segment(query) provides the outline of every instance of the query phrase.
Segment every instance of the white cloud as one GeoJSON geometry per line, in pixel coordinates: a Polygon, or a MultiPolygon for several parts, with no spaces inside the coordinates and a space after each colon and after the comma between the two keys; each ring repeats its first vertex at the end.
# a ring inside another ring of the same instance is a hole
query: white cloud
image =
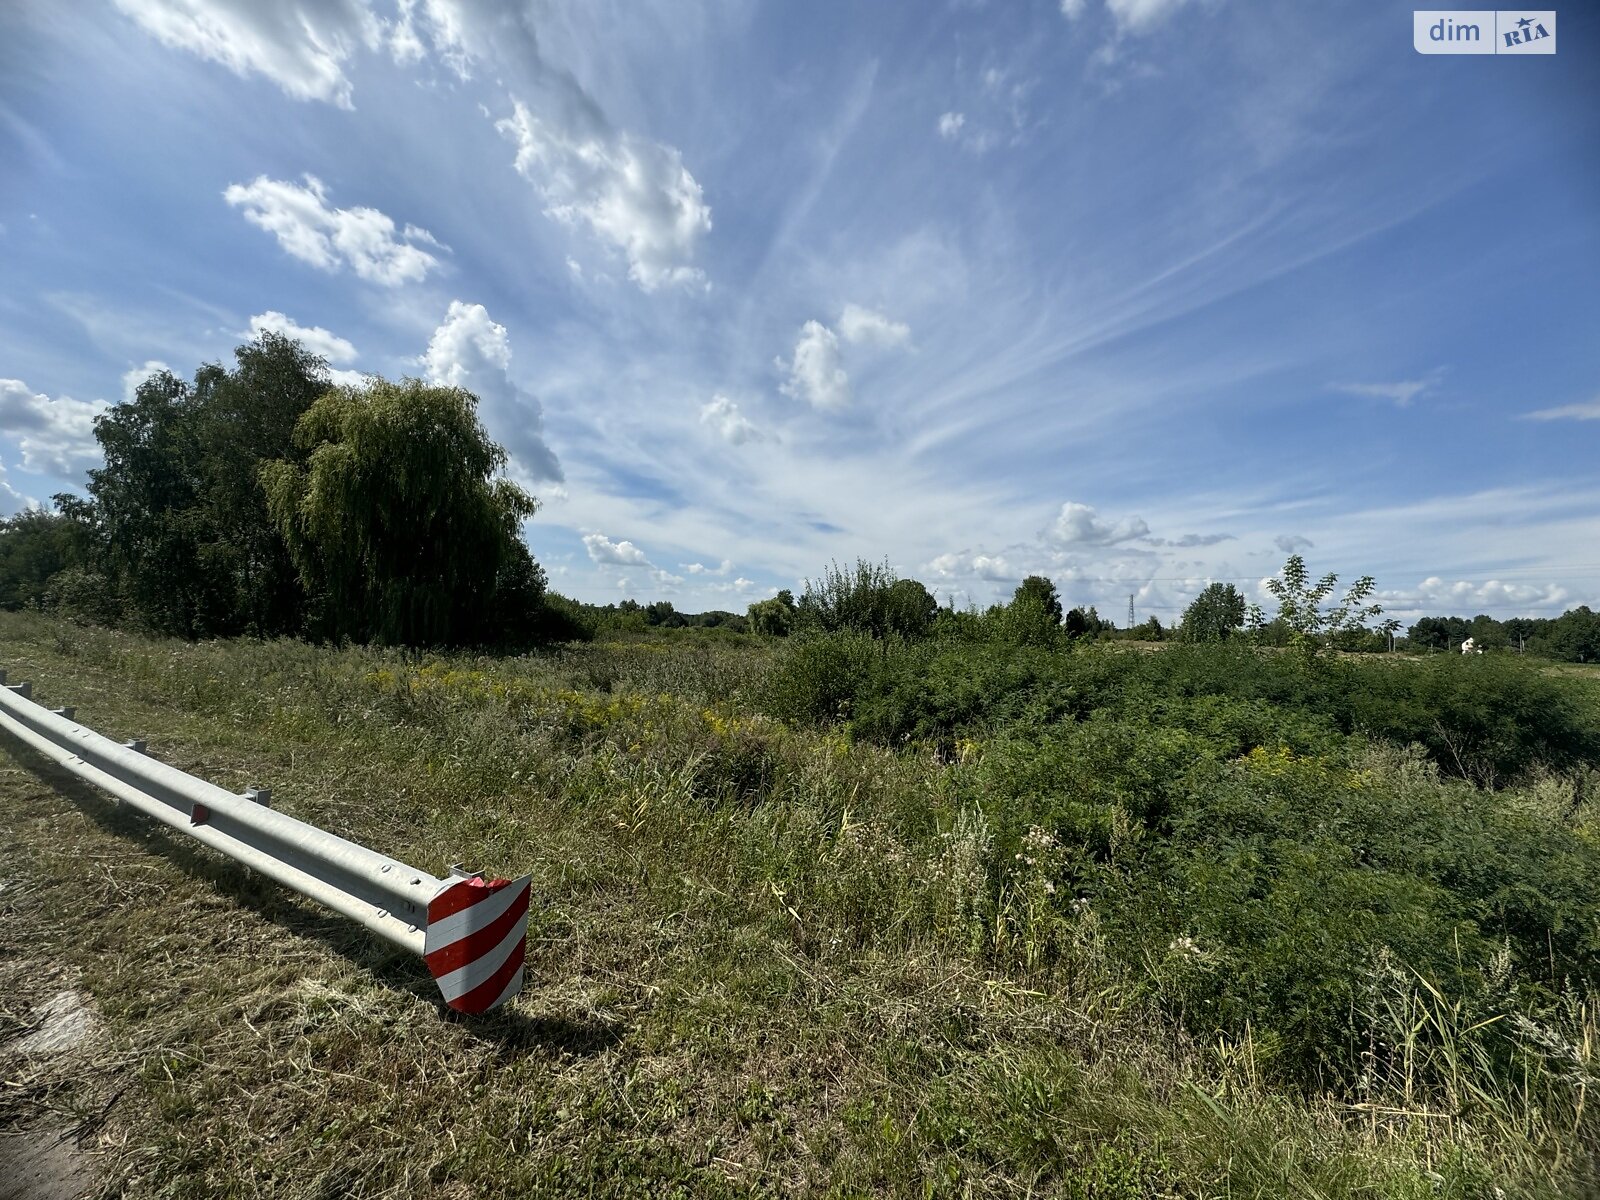
{"type": "MultiPolygon", "coordinates": [[[[1133,33],[1145,33],[1159,26],[1186,4],[1188,0],[1106,0],[1106,6],[1120,30],[1133,33]]],[[[1084,3],[1080,0],[1075,4],[1076,12],[1069,11],[1069,0],[1063,0],[1063,11],[1072,16],[1081,11],[1084,3]]]]}
{"type": "Polygon", "coordinates": [[[962,551],[939,555],[927,564],[927,569],[942,578],[974,578],[992,582],[1010,582],[1020,578],[1021,574],[1001,555],[992,555],[962,551]]]}
{"type": "Polygon", "coordinates": [[[1304,549],[1314,548],[1314,543],[1311,539],[1298,535],[1280,535],[1274,539],[1274,546],[1285,554],[1295,554],[1304,549]]]}
{"type": "Polygon", "coordinates": [[[435,331],[421,362],[429,382],[467,389],[477,395],[484,406],[486,426],[507,448],[516,463],[534,480],[563,481],[564,475],[557,457],[544,440],[541,402],[517,386],[510,377],[511,348],[506,328],[492,320],[483,305],[453,300],[442,323],[435,331]]]}
{"type": "Polygon", "coordinates": [[[1593,420],[1600,420],[1600,395],[1593,400],[1539,410],[1524,414],[1525,419],[1545,421],[1568,419],[1584,421],[1593,420]]]}
{"type": "Polygon", "coordinates": [[[106,409],[104,403],[80,401],[63,396],[53,399],[42,393],[34,392],[18,379],[0,379],[0,433],[15,437],[22,456],[22,469],[32,472],[46,472],[62,477],[70,477],[84,470],[101,456],[93,435],[94,418],[106,409]]]}
{"type": "Polygon", "coordinates": [[[714,568],[709,567],[699,562],[680,564],[681,568],[691,575],[726,575],[732,571],[733,564],[731,559],[723,559],[718,567],[714,568]]]}
{"type": "Polygon", "coordinates": [[[352,85],[342,67],[360,45],[375,49],[383,39],[384,27],[362,0],[298,0],[292,3],[251,0],[114,0],[118,8],[163,43],[221,64],[242,77],[255,73],[265,76],[293,98],[328,102],[347,109],[352,107],[352,85]]]}
{"type": "Polygon", "coordinates": [[[138,387],[152,376],[170,370],[165,362],[152,359],[139,366],[132,367],[121,376],[123,400],[130,403],[134,398],[138,387]]]}
{"type": "Polygon", "coordinates": [[[783,394],[806,401],[819,410],[835,411],[846,407],[850,401],[849,380],[840,360],[838,339],[834,332],[818,321],[808,320],[803,326],[791,360],[775,359],[775,365],[788,374],[788,380],[779,387],[783,394]]]}
{"type": "Polygon", "coordinates": [[[1196,534],[1192,533],[1169,539],[1161,537],[1147,536],[1140,539],[1148,545],[1157,547],[1184,548],[1193,548],[1208,547],[1228,541],[1236,540],[1235,535],[1223,533],[1209,534],[1196,534]]]}
{"type": "Polygon", "coordinates": [[[512,116],[498,121],[495,128],[516,144],[515,168],[533,183],[547,202],[547,213],[566,222],[586,225],[595,236],[623,252],[629,264],[629,275],[646,293],[662,286],[701,282],[704,273],[691,265],[700,239],[712,228],[711,211],[677,149],[608,128],[591,113],[583,122],[572,112],[563,111],[558,118],[536,114],[518,99],[512,116]]]}
{"type": "Polygon", "coordinates": [[[327,203],[325,186],[318,178],[307,173],[304,185],[259,176],[249,184],[233,184],[223,192],[226,203],[242,209],[247,220],[276,236],[282,248],[292,256],[330,273],[348,265],[363,280],[391,287],[422,280],[440,264],[438,258],[415,243],[439,247],[437,240],[428,232],[409,224],[397,235],[396,223],[383,212],[369,207],[335,208],[327,203]]]}
{"type": "Polygon", "coordinates": [[[700,409],[700,421],[715,430],[717,434],[730,443],[737,445],[748,442],[764,440],[765,436],[761,430],[741,412],[737,403],[726,396],[717,394],[700,409]]]}
{"type": "Polygon", "coordinates": [[[299,342],[304,349],[336,366],[353,362],[359,354],[351,342],[319,326],[303,327],[281,312],[270,310],[251,317],[247,336],[253,339],[265,332],[274,332],[299,342]]]}
{"type": "Polygon", "coordinates": [[[1064,16],[1074,20],[1081,16],[1086,6],[1086,0],[1061,0],[1060,9],[1064,16]]]}
{"type": "Polygon", "coordinates": [[[1056,519],[1043,535],[1046,540],[1062,547],[1081,546],[1107,546],[1148,536],[1149,531],[1147,523],[1139,517],[1131,517],[1115,523],[1110,523],[1100,519],[1094,507],[1076,502],[1066,502],[1062,507],[1056,519]]]}
{"type": "Polygon", "coordinates": [[[582,536],[582,540],[591,559],[598,564],[653,567],[645,553],[630,541],[614,542],[603,534],[595,533],[582,536]]]}
{"type": "Polygon", "coordinates": [[[1365,383],[1345,383],[1329,385],[1332,390],[1346,394],[1392,401],[1399,407],[1407,407],[1420,396],[1434,389],[1440,381],[1443,373],[1436,370],[1418,379],[1389,382],[1365,383]]]}
{"type": "Polygon", "coordinates": [[[26,495],[12,486],[7,479],[4,464],[0,462],[0,516],[8,517],[26,510],[38,509],[43,506],[36,499],[26,495]]]}
{"type": "Polygon", "coordinates": [[[966,119],[964,114],[957,112],[946,112],[940,116],[937,126],[939,135],[946,140],[954,140],[958,137],[966,119]]]}
{"type": "Polygon", "coordinates": [[[908,325],[892,320],[880,313],[851,303],[846,305],[839,322],[839,332],[849,343],[864,343],[882,346],[902,346],[909,340],[911,332],[908,325]]]}
{"type": "Polygon", "coordinates": [[[1435,575],[1422,580],[1413,590],[1379,590],[1375,598],[1393,613],[1411,615],[1457,615],[1470,617],[1481,612],[1512,610],[1550,616],[1558,615],[1571,598],[1571,592],[1556,583],[1526,583],[1492,579],[1485,581],[1448,581],[1435,575]]]}

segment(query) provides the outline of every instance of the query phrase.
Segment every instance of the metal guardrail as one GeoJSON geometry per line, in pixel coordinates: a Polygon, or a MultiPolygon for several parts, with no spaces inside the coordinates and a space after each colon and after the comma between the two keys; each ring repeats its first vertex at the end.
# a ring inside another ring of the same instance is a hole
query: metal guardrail
{"type": "Polygon", "coordinates": [[[271,791],[259,787],[238,795],[149,757],[142,741],[120,744],[76,722],[73,708],[50,710],[32,701],[30,684],[5,685],[5,672],[0,670],[0,729],[116,799],[344,916],[402,948],[423,956],[449,1007],[468,1013],[483,1013],[516,995],[522,988],[531,878],[487,880],[455,868],[444,880],[270,808],[271,791]]]}

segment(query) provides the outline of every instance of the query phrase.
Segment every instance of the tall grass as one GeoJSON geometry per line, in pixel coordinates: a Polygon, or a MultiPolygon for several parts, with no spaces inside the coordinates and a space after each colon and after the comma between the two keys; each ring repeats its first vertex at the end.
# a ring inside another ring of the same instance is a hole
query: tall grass
{"type": "MultiPolygon", "coordinates": [[[[399,810],[509,866],[543,821],[567,821],[634,873],[640,901],[701,930],[696,961],[720,985],[730,1027],[805,993],[809,1021],[868,1021],[826,1036],[876,1064],[841,1110],[841,1171],[865,1189],[913,1177],[935,1192],[982,1170],[1070,1195],[1256,1194],[1453,1196],[1569,1193],[1596,1185],[1595,1049],[1600,1036],[1600,932],[1593,915],[1600,884],[1591,699],[1579,689],[1498,663],[1307,667],[1224,648],[1183,647],[1154,654],[889,644],[846,634],[770,645],[630,639],[502,660],[281,643],[173,643],[5,617],[7,647],[90,671],[221,725],[388,760],[427,783],[415,799],[374,799],[371,821],[400,832],[399,810]],[[937,963],[942,985],[908,964],[937,963]]],[[[756,1118],[779,1099],[743,1098],[756,1118]]]]}

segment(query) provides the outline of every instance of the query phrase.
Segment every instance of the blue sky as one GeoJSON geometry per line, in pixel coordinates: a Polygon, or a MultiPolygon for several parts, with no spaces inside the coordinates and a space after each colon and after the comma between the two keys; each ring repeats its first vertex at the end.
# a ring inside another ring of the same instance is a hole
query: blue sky
{"type": "Polygon", "coordinates": [[[0,12],[0,511],[81,486],[95,458],[91,421],[156,363],[187,376],[263,327],[298,332],[340,372],[414,375],[468,387],[542,508],[525,532],[557,589],[587,600],[670,598],[680,609],[735,608],[859,556],[888,561],[960,604],[993,602],[1034,571],[1052,576],[1069,602],[1170,620],[1209,579],[1237,580],[1250,595],[1297,548],[1315,573],[1374,574],[1390,611],[1552,615],[1600,594],[1600,12],[1560,9],[1555,56],[1418,56],[1408,8],[1383,2],[1316,5],[1215,0],[981,0],[935,4],[424,0],[126,0],[78,6],[26,0],[0,12]]]}

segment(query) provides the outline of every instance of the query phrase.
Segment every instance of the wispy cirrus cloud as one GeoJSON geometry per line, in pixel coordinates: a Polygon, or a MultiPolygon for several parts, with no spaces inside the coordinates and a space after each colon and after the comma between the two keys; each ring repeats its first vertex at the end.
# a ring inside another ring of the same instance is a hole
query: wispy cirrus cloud
{"type": "Polygon", "coordinates": [[[1523,419],[1540,421],[1571,420],[1583,421],[1600,420],[1600,396],[1593,400],[1538,410],[1523,414],[1523,419]]]}
{"type": "Polygon", "coordinates": [[[1435,369],[1416,379],[1381,382],[1336,383],[1329,385],[1329,390],[1349,395],[1393,401],[1399,408],[1407,407],[1420,397],[1436,390],[1443,377],[1443,369],[1435,369]]]}

